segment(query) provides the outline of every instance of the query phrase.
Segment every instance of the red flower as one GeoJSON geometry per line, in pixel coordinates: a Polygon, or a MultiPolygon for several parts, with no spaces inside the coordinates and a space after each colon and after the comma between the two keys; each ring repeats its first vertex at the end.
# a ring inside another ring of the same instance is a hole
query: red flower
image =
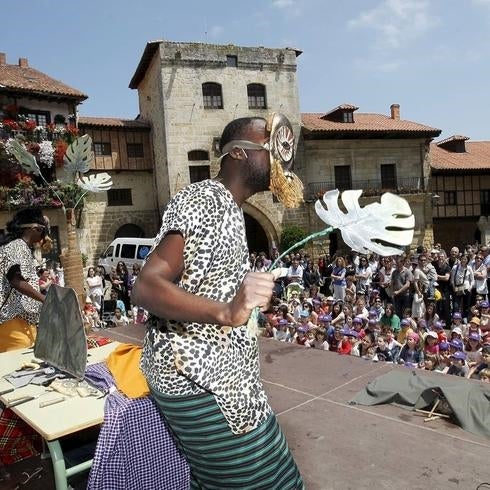
{"type": "Polygon", "coordinates": [[[19,128],[19,124],[15,121],[11,119],[4,119],[3,121],[3,125],[11,130],[18,130],[19,128]]]}
{"type": "Polygon", "coordinates": [[[72,136],[77,136],[79,132],[79,130],[76,126],[70,125],[67,128],[68,133],[72,136]]]}
{"type": "Polygon", "coordinates": [[[55,144],[54,160],[57,167],[59,167],[63,166],[64,160],[64,156],[68,147],[68,145],[65,141],[61,140],[57,140],[55,144]]]}
{"type": "Polygon", "coordinates": [[[32,120],[28,120],[23,123],[23,128],[27,131],[33,131],[36,127],[37,126],[36,121],[32,120]]]}
{"type": "Polygon", "coordinates": [[[51,132],[53,132],[55,128],[56,127],[54,123],[50,123],[46,124],[46,129],[51,132]]]}
{"type": "Polygon", "coordinates": [[[38,143],[32,142],[27,144],[27,150],[34,155],[36,155],[38,154],[40,149],[40,145],[38,143]]]}

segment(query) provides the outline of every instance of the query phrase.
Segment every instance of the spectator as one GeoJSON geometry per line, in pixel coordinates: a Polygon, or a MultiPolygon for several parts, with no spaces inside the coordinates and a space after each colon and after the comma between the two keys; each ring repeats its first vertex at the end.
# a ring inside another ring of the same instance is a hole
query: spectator
{"type": "Polygon", "coordinates": [[[388,329],[396,334],[401,330],[400,323],[400,317],[396,314],[394,310],[394,306],[390,303],[388,303],[385,308],[385,314],[381,317],[380,321],[383,332],[388,329]]]}
{"type": "Polygon", "coordinates": [[[400,317],[404,309],[411,306],[410,290],[413,279],[413,275],[411,271],[405,267],[405,257],[398,257],[396,264],[396,268],[392,274],[392,281],[391,285],[393,293],[394,306],[396,314],[400,317]]]}
{"type": "Polygon", "coordinates": [[[406,342],[401,349],[398,359],[398,363],[406,365],[408,367],[423,367],[424,363],[424,358],[423,351],[420,349],[419,344],[420,338],[418,334],[412,332],[406,337],[406,342]]]}
{"type": "Polygon", "coordinates": [[[303,267],[299,264],[299,259],[295,257],[292,261],[291,265],[288,270],[287,276],[287,280],[288,284],[291,283],[297,283],[302,284],[303,280],[303,275],[304,271],[303,267]]]}
{"type": "Polygon", "coordinates": [[[101,309],[103,294],[103,284],[102,277],[96,273],[95,267],[89,267],[87,274],[86,280],[88,289],[87,294],[91,300],[94,307],[98,311],[102,310],[101,309]]]}
{"type": "Polygon", "coordinates": [[[113,316],[111,320],[113,328],[114,327],[118,327],[125,326],[129,325],[129,321],[127,317],[122,312],[120,308],[116,308],[113,316]]]}
{"type": "Polygon", "coordinates": [[[474,278],[472,269],[468,265],[468,256],[463,255],[458,263],[456,262],[451,271],[450,281],[453,293],[453,311],[460,311],[465,321],[468,317],[470,308],[471,290],[473,286],[474,278]]]}
{"type": "Polygon", "coordinates": [[[333,295],[334,299],[344,301],[345,293],[346,283],[345,279],[346,273],[345,261],[343,257],[337,257],[334,264],[331,275],[333,287],[333,295]]]}

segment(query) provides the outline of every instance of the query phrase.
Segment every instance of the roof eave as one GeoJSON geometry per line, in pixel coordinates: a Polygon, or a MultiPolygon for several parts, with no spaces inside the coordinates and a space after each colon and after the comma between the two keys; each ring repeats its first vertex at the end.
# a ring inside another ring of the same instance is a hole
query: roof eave
{"type": "Polygon", "coordinates": [[[136,89],[141,81],[144,77],[150,63],[155,53],[159,49],[160,44],[164,41],[160,40],[148,42],[145,48],[135,72],[129,84],[129,89],[136,89]]]}

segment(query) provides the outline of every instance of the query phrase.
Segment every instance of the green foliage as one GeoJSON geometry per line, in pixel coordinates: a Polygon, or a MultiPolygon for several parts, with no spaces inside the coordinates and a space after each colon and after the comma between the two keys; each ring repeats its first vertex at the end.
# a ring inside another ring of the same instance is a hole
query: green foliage
{"type": "MultiPolygon", "coordinates": [[[[307,237],[307,232],[299,226],[295,225],[288,225],[283,228],[281,236],[280,243],[280,249],[283,251],[288,249],[296,243],[299,242],[307,237]]],[[[297,247],[300,248],[300,246],[297,247]]]]}

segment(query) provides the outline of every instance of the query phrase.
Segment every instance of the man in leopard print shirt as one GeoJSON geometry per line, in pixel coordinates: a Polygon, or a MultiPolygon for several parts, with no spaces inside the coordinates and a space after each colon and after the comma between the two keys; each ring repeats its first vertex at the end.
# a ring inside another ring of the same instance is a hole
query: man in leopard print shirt
{"type": "Polygon", "coordinates": [[[260,118],[242,118],[231,122],[224,130],[220,145],[223,152],[220,171],[216,179],[194,183],[179,192],[169,203],[164,214],[160,231],[133,288],[132,301],[152,314],[144,342],[141,365],[151,390],[191,467],[191,476],[198,488],[230,488],[240,482],[240,488],[263,488],[298,489],[303,487],[301,477],[270,407],[260,379],[257,339],[245,326],[254,308],[266,308],[272,295],[274,279],[271,273],[250,272],[243,214],[240,206],[254,194],[268,189],[270,181],[270,162],[267,144],[270,137],[265,120],[260,118]],[[222,454],[227,448],[227,458],[223,461],[222,454]],[[204,456],[196,456],[195,447],[204,456]],[[246,483],[253,473],[253,482],[246,483]],[[213,422],[206,418],[211,412],[213,422]]]}

